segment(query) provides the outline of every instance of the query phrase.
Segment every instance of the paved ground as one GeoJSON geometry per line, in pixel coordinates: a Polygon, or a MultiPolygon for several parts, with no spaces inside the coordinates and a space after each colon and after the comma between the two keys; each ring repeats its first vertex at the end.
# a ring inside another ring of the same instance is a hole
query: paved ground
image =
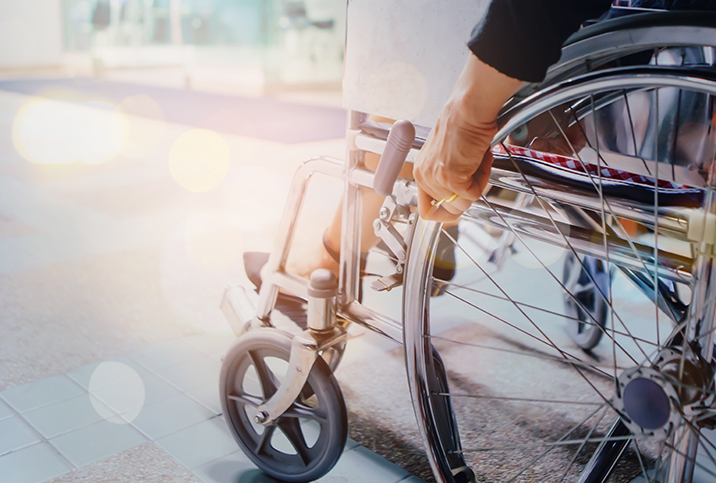
{"type": "MultiPolygon", "coordinates": [[[[226,282],[246,283],[240,258],[244,250],[269,250],[290,178],[300,162],[319,153],[343,157],[343,139],[314,142],[327,134],[304,131],[303,143],[287,130],[284,143],[222,132],[199,147],[205,150],[229,150],[229,166],[184,166],[170,158],[176,140],[216,120],[190,116],[191,104],[184,103],[184,125],[165,121],[160,105],[145,97],[124,99],[125,111],[149,115],[129,115],[122,118],[129,142],[118,145],[103,139],[122,100],[97,105],[96,93],[77,89],[69,99],[65,82],[61,102],[0,91],[0,272],[0,420],[0,480],[39,481],[65,473],[59,481],[101,481],[116,476],[144,481],[226,481],[238,471],[251,481],[262,479],[239,453],[219,414],[218,389],[213,387],[223,351],[234,338],[218,307],[226,282]],[[89,381],[107,379],[93,392],[89,381]],[[197,441],[202,441],[204,455],[197,455],[197,441]],[[57,158],[57,152],[69,153],[76,158],[57,158]]],[[[389,482],[402,480],[410,474],[351,441],[347,458],[330,476],[336,481],[357,481],[356,466],[364,470],[360,477],[389,482]]],[[[340,193],[340,182],[318,179],[307,203],[313,217],[302,225],[302,234],[321,229],[340,193]]],[[[379,342],[346,358],[348,362],[396,347],[379,342]]],[[[288,106],[294,118],[301,105],[288,106]]],[[[282,106],[270,105],[280,117],[282,106]]],[[[181,90],[162,93],[181,97],[181,90]]],[[[329,119],[337,109],[326,108],[329,119]]]]}
{"type": "MultiPolygon", "coordinates": [[[[41,98],[0,90],[0,396],[0,479],[16,482],[145,481],[265,482],[271,480],[250,465],[228,433],[218,401],[217,375],[224,352],[234,338],[217,306],[227,282],[247,284],[240,255],[244,251],[270,249],[291,175],[300,162],[317,153],[343,157],[344,142],[304,130],[305,140],[280,134],[250,138],[242,130],[216,129],[216,117],[185,102],[181,125],[164,115],[162,102],[121,89],[129,97],[97,99],[98,92],[75,91],[70,97],[63,83],[62,102],[50,101],[51,88],[41,98]]],[[[519,389],[541,379],[545,398],[588,397],[578,378],[548,360],[526,362],[514,352],[540,354],[532,342],[515,337],[486,312],[518,320],[510,304],[457,291],[458,295],[485,311],[477,313],[449,307],[450,294],[434,299],[436,333],[446,340],[436,342],[446,363],[451,387],[485,398],[456,404],[458,419],[480,429],[463,435],[466,446],[503,441],[540,445],[557,437],[585,417],[581,408],[571,412],[552,407],[534,409],[513,403],[486,401],[496,395],[519,396],[519,389]],[[491,345],[490,351],[465,349],[491,345]]],[[[322,481],[333,483],[418,481],[430,478],[409,399],[401,347],[375,335],[355,333],[337,375],[347,402],[352,437],[339,464],[322,481]]],[[[545,272],[537,269],[524,250],[508,260],[496,279],[514,289],[522,301],[559,310],[563,301],[545,272]]],[[[317,178],[311,187],[297,240],[298,252],[321,234],[341,193],[340,181],[317,178]]],[[[624,280],[615,282],[616,305],[638,337],[653,337],[650,306],[624,280]]],[[[498,482],[533,453],[529,451],[474,460],[480,480],[498,482]]],[[[400,311],[401,292],[366,294],[366,303],[396,316],[400,311]]],[[[553,451],[538,470],[544,474],[570,460],[573,451],[553,451]]],[[[472,284],[478,275],[463,256],[455,283],[472,284]]],[[[569,345],[562,322],[548,326],[547,335],[562,344],[569,345]]],[[[555,273],[561,273],[562,253],[542,251],[555,273]]],[[[609,346],[600,346],[585,361],[609,361],[609,346]]],[[[635,476],[633,456],[622,474],[635,476]]],[[[370,268],[380,270],[382,261],[372,256],[370,268]]],[[[474,286],[495,293],[485,280],[474,286]]],[[[598,422],[591,422],[598,434],[605,429],[598,422]]]]}

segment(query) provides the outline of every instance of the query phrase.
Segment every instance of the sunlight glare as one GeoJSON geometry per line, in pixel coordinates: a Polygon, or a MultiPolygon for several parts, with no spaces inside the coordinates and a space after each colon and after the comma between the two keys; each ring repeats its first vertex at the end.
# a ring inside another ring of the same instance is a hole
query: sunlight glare
{"type": "Polygon", "coordinates": [[[211,190],[223,181],[229,171],[231,156],[228,144],[220,135],[212,131],[201,129],[194,129],[183,134],[174,142],[169,153],[169,169],[176,182],[185,189],[195,192],[205,192],[211,190]]]}
{"type": "Polygon", "coordinates": [[[127,115],[127,131],[126,140],[121,149],[121,154],[133,159],[141,158],[155,151],[160,145],[164,138],[166,130],[165,116],[159,104],[149,96],[140,94],[127,97],[119,104],[119,109],[127,115]]]}
{"type": "Polygon", "coordinates": [[[40,164],[66,164],[76,162],[96,164],[110,160],[116,156],[124,142],[126,134],[126,122],[123,113],[110,103],[100,101],[79,103],[73,103],[41,98],[34,98],[21,108],[14,121],[12,132],[13,143],[17,151],[28,161],[40,164]]]}

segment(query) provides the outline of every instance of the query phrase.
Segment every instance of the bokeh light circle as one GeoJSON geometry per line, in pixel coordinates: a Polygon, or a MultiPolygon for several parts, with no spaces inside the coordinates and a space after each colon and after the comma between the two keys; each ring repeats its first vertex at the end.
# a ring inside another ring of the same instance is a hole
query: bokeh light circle
{"type": "Polygon", "coordinates": [[[154,152],[160,145],[164,138],[166,131],[166,125],[164,113],[158,103],[149,96],[141,94],[127,97],[117,106],[127,117],[127,132],[125,141],[121,148],[121,154],[129,158],[138,159],[154,152]]]}
{"type": "Polygon", "coordinates": [[[145,400],[145,388],[142,378],[134,369],[127,365],[119,362],[110,361],[99,364],[93,372],[88,388],[91,402],[95,410],[103,419],[116,424],[126,424],[134,420],[142,410],[145,400]]]}
{"type": "Polygon", "coordinates": [[[79,103],[67,102],[43,98],[33,98],[20,109],[13,122],[12,137],[15,148],[27,161],[40,164],[66,164],[76,162],[96,164],[108,161],[118,154],[126,138],[126,120],[124,114],[115,106],[109,103],[100,101],[79,103]]]}
{"type": "Polygon", "coordinates": [[[169,153],[169,168],[172,175],[179,185],[192,192],[205,192],[211,190],[224,180],[229,171],[231,157],[228,144],[220,135],[212,131],[201,129],[195,129],[182,134],[173,144],[169,153]]]}

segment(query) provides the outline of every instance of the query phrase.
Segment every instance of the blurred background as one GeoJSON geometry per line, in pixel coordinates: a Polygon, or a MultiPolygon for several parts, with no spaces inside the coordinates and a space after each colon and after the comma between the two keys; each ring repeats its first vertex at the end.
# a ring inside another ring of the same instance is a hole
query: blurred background
{"type": "MultiPolygon", "coordinates": [[[[346,0],[29,0],[0,2],[0,333],[0,399],[4,390],[150,345],[205,331],[223,331],[232,336],[218,305],[228,282],[246,283],[241,253],[248,250],[270,251],[294,170],[302,161],[320,154],[344,157],[346,114],[341,106],[346,0]]],[[[340,180],[318,180],[306,206],[311,213],[305,238],[316,242],[340,196],[340,180]]]]}
{"type": "Polygon", "coordinates": [[[7,47],[0,50],[0,70],[28,69],[72,76],[89,76],[134,82],[142,82],[214,92],[256,94],[293,87],[322,85],[336,88],[342,80],[346,1],[342,0],[30,0],[21,2],[3,2],[0,6],[0,43],[7,47]]]}

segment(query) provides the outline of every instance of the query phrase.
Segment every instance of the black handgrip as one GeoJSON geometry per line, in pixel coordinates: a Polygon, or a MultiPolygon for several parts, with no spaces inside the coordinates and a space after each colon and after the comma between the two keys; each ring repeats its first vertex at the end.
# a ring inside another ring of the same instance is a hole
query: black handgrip
{"type": "Polygon", "coordinates": [[[415,138],[415,129],[412,123],[405,120],[394,122],[389,134],[386,145],[375,174],[373,187],[376,192],[382,195],[387,196],[391,195],[393,190],[393,186],[412,146],[415,138]]]}

